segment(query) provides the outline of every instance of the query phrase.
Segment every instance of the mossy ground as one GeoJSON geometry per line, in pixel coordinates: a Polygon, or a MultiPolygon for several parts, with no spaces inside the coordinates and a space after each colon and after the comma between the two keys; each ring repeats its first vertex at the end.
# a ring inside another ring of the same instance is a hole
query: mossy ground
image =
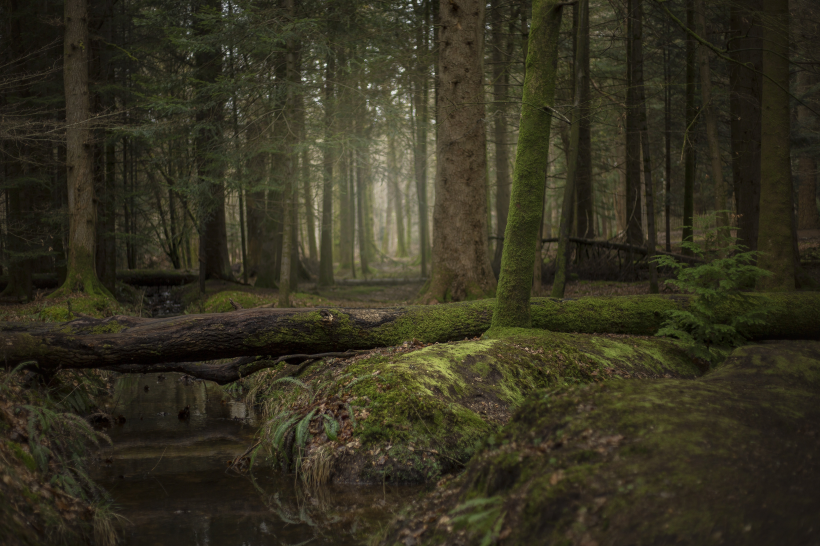
{"type": "Polygon", "coordinates": [[[519,408],[508,426],[488,439],[460,477],[442,485],[409,515],[395,520],[382,543],[386,544],[527,544],[597,545],[646,544],[815,544],[820,534],[817,516],[820,512],[820,465],[817,455],[820,444],[820,343],[814,341],[766,342],[737,349],[722,367],[702,378],[604,382],[535,393],[519,408]]]}
{"type": "MultiPolygon", "coordinates": [[[[307,458],[329,445],[333,451],[333,466],[327,478],[348,482],[433,482],[445,473],[460,469],[472,456],[482,440],[498,431],[529,393],[540,390],[559,390],[571,385],[594,383],[631,377],[694,377],[700,373],[675,342],[657,339],[625,337],[596,338],[587,335],[557,334],[536,330],[507,331],[502,338],[469,340],[424,346],[411,340],[400,346],[377,350],[354,359],[321,361],[307,367],[298,378],[303,384],[275,382],[286,372],[285,366],[257,374],[246,381],[256,402],[265,402],[271,421],[265,429],[268,441],[286,415],[301,418],[316,410],[310,423],[314,433],[306,448],[307,458]],[[329,440],[321,425],[327,417],[339,421],[341,432],[337,441],[329,440]]],[[[274,445],[269,454],[283,456],[274,445]]]]}

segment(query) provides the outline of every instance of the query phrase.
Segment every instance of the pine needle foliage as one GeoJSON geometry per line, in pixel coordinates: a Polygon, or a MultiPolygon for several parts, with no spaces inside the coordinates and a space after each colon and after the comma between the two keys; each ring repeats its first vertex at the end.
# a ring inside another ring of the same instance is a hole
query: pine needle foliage
{"type": "MultiPolygon", "coordinates": [[[[677,277],[664,282],[695,296],[687,309],[668,311],[662,327],[656,335],[677,338],[685,344],[689,355],[714,365],[724,357],[727,351],[744,344],[749,338],[748,327],[762,323],[768,311],[761,299],[745,291],[756,284],[757,279],[772,274],[754,265],[760,253],[748,250],[725,236],[726,243],[713,250],[705,249],[695,242],[684,242],[682,246],[702,258],[713,258],[702,265],[692,266],[678,262],[671,256],[659,255],[654,258],[659,266],[673,270],[677,277]],[[726,309],[732,309],[731,318],[726,318],[726,309]]],[[[722,240],[711,233],[706,239],[707,244],[722,240]]]]}

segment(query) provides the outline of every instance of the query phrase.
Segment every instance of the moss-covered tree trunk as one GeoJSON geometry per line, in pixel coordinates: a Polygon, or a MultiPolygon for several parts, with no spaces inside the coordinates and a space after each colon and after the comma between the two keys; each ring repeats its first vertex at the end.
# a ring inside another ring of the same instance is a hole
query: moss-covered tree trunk
{"type": "MultiPolygon", "coordinates": [[[[440,84],[437,95],[437,159],[432,262],[432,276],[421,301],[428,303],[467,300],[495,295],[496,282],[488,255],[485,126],[483,53],[484,49],[484,2],[480,0],[440,0],[439,68],[440,84]]],[[[531,255],[534,241],[529,239],[528,247],[531,255]]],[[[533,265],[529,262],[529,275],[533,265]]]]}
{"type": "Polygon", "coordinates": [[[542,212],[552,116],[551,111],[554,101],[559,30],[563,9],[559,2],[551,0],[533,1],[532,22],[528,41],[526,70],[510,207],[505,235],[505,243],[497,295],[498,303],[493,319],[493,327],[529,327],[531,323],[529,303],[535,256],[535,244],[542,212]]]}
{"type": "Polygon", "coordinates": [[[761,175],[760,222],[758,240],[759,266],[772,272],[771,276],[759,278],[758,289],[773,291],[795,290],[795,271],[793,205],[793,188],[791,174],[790,141],[789,70],[789,0],[764,0],[764,16],[767,22],[764,32],[764,41],[767,45],[763,52],[762,60],[764,73],[761,127],[761,175]]]}
{"type": "Polygon", "coordinates": [[[96,216],[95,212],[91,134],[89,123],[90,107],[88,68],[89,34],[87,0],[66,0],[64,8],[65,18],[64,63],[63,73],[66,104],[66,136],[69,227],[67,275],[64,285],[51,295],[54,297],[75,291],[80,291],[93,295],[113,296],[97,278],[95,258],[96,236],[96,216]]]}
{"type": "Polygon", "coordinates": [[[506,101],[509,84],[509,58],[505,57],[506,43],[511,39],[504,33],[503,22],[504,12],[500,0],[493,0],[491,4],[492,62],[493,104],[492,108],[493,124],[493,136],[495,153],[496,193],[495,205],[496,211],[496,245],[492,263],[494,272],[500,272],[506,226],[510,200],[511,182],[508,126],[506,116],[506,101]]]}
{"type": "MultiPolygon", "coordinates": [[[[150,365],[177,362],[193,362],[245,356],[279,356],[395,346],[414,339],[424,343],[446,342],[483,335],[490,327],[496,305],[496,300],[487,299],[447,305],[420,306],[374,309],[245,309],[231,312],[153,319],[119,316],[104,319],[82,318],[66,323],[0,323],[0,340],[5,364],[12,367],[30,360],[36,360],[41,371],[62,368],[100,368],[123,364],[150,365]]],[[[576,300],[557,300],[550,298],[533,298],[530,303],[533,327],[558,332],[652,335],[658,331],[667,312],[687,308],[691,299],[686,296],[637,296],[580,298],[576,300]]],[[[757,295],[771,310],[762,323],[748,327],[753,339],[820,339],[820,293],[782,293],[757,295]]],[[[727,323],[740,312],[732,303],[716,310],[715,320],[727,323]]],[[[206,361],[202,366],[218,364],[206,361]]]]}

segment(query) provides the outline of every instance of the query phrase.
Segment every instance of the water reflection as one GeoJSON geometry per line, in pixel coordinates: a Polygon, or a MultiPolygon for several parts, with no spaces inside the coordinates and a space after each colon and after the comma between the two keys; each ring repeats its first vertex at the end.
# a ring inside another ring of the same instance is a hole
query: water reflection
{"type": "Polygon", "coordinates": [[[417,488],[330,486],[307,492],[293,477],[260,468],[251,477],[226,473],[227,462],[243,452],[252,441],[255,430],[255,417],[252,410],[224,395],[220,387],[210,382],[183,380],[179,374],[167,374],[163,381],[154,376],[127,376],[120,379],[116,388],[113,414],[123,414],[126,420],[108,431],[114,443],[103,455],[111,461],[97,470],[96,479],[111,492],[122,514],[134,524],[126,530],[125,543],[135,545],[209,545],[314,544],[356,544],[418,492],[417,488]],[[179,409],[190,407],[190,419],[178,419],[179,409]]]}

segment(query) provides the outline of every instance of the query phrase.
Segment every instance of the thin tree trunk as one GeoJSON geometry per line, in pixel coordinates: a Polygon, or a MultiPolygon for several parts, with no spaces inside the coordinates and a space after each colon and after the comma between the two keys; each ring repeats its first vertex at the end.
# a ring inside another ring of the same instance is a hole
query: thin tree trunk
{"type": "MultiPolygon", "coordinates": [[[[574,209],[574,200],[576,192],[577,173],[582,109],[581,105],[582,87],[587,83],[583,80],[588,78],[585,65],[581,62],[585,45],[580,39],[580,33],[576,33],[575,57],[574,101],[569,141],[569,150],[567,162],[567,171],[560,219],[558,248],[556,256],[556,271],[551,296],[559,299],[564,297],[569,257],[569,240],[574,209]]],[[[588,0],[581,0],[578,6],[579,23],[578,28],[588,24],[588,0]]],[[[555,29],[560,29],[561,12],[559,8],[552,8],[558,12],[554,22],[555,29]]],[[[534,15],[531,36],[535,34],[535,15],[534,15]]],[[[530,51],[534,50],[534,44],[531,40],[530,51]]],[[[548,65],[547,61],[541,61],[541,65],[548,65]]],[[[555,80],[554,72],[550,77],[555,80]]],[[[541,34],[549,33],[546,29],[541,34]]],[[[557,34],[555,30],[551,34],[557,34]]],[[[555,63],[549,63],[552,67],[555,63]]]]}
{"type": "Polygon", "coordinates": [[[642,33],[643,13],[643,0],[634,0],[633,26],[636,38],[633,44],[634,49],[633,53],[635,62],[633,72],[635,91],[637,96],[638,120],[638,127],[640,134],[642,155],[647,217],[647,261],[649,269],[650,293],[655,294],[659,293],[657,267],[654,261],[656,246],[656,235],[654,195],[647,114],[646,99],[643,70],[643,37],[642,33]]]}
{"type": "MultiPolygon", "coordinates": [[[[686,74],[685,97],[684,165],[684,194],[682,236],[682,242],[693,242],[694,191],[695,169],[695,158],[694,135],[697,112],[695,105],[696,77],[696,63],[697,47],[693,38],[687,33],[686,38],[686,74]]],[[[689,29],[694,27],[694,13],[693,0],[686,0],[687,25],[689,29]]],[[[681,253],[685,255],[692,255],[692,251],[683,247],[681,253]]]]}
{"type": "Polygon", "coordinates": [[[64,7],[65,14],[64,65],[63,71],[66,102],[66,126],[69,227],[69,245],[66,283],[52,295],[52,298],[78,290],[93,295],[113,296],[97,278],[95,263],[96,223],[91,136],[89,125],[90,110],[88,76],[88,48],[89,40],[87,0],[67,0],[64,7]]]}
{"type": "MultiPolygon", "coordinates": [[[[407,248],[405,240],[404,215],[404,210],[401,190],[398,183],[399,168],[397,163],[395,135],[392,132],[387,135],[387,169],[388,183],[393,201],[393,209],[395,213],[396,229],[396,238],[397,242],[396,253],[397,257],[407,257],[407,248]]],[[[388,216],[388,223],[390,220],[390,216],[388,216]]]]}
{"type": "Polygon", "coordinates": [[[590,90],[589,19],[588,14],[586,18],[579,17],[576,44],[576,64],[582,67],[585,74],[580,87],[576,92],[580,93],[579,102],[579,139],[578,162],[575,173],[576,207],[575,223],[576,227],[575,233],[579,237],[591,239],[595,237],[594,192],[592,172],[591,117],[590,90]]]}
{"type": "Polygon", "coordinates": [[[334,164],[336,160],[336,150],[333,138],[334,103],[335,99],[334,81],[336,76],[334,51],[329,50],[326,56],[326,64],[323,108],[324,106],[324,140],[322,150],[323,155],[322,218],[320,240],[320,256],[318,284],[324,286],[334,285],[333,254],[333,184],[334,164]]]}
{"type": "Polygon", "coordinates": [[[760,225],[757,249],[761,252],[758,262],[760,267],[772,272],[771,276],[758,279],[758,289],[770,291],[795,291],[794,213],[790,150],[790,127],[791,123],[789,99],[789,0],[764,0],[764,13],[767,23],[763,33],[766,46],[763,52],[762,63],[764,77],[762,91],[761,142],[761,166],[760,225]]]}
{"type": "MultiPolygon", "coordinates": [[[[664,49],[664,134],[665,156],[665,173],[664,180],[665,184],[664,197],[665,241],[667,252],[671,252],[671,186],[672,174],[671,135],[672,82],[671,73],[671,43],[668,43],[664,49]]],[[[670,25],[668,19],[666,19],[665,26],[665,32],[668,37],[670,34],[670,25]]]]}
{"type": "MultiPolygon", "coordinates": [[[[702,113],[706,126],[712,180],[714,185],[714,193],[717,234],[720,248],[724,247],[729,236],[729,214],[727,202],[727,190],[724,182],[720,151],[717,122],[717,118],[712,98],[711,73],[709,65],[709,52],[705,46],[699,45],[700,81],[702,103],[702,113]]],[[[703,0],[695,0],[694,10],[696,14],[697,26],[696,32],[706,40],[707,32],[703,0]]]]}
{"type": "Polygon", "coordinates": [[[496,187],[496,243],[492,266],[496,276],[500,273],[504,242],[504,234],[506,227],[510,201],[511,182],[508,137],[508,126],[506,116],[507,89],[510,80],[508,64],[510,60],[504,57],[506,46],[505,41],[510,39],[504,35],[502,23],[503,16],[501,4],[501,0],[491,0],[491,25],[493,41],[492,53],[493,71],[492,69],[494,103],[492,109],[494,130],[493,134],[495,153],[496,187]]]}
{"type": "Polygon", "coordinates": [[[627,78],[626,143],[626,210],[627,218],[626,239],[629,244],[642,246],[644,242],[644,236],[642,232],[642,201],[640,193],[641,181],[641,148],[639,122],[639,104],[636,74],[642,72],[642,60],[637,58],[636,50],[641,40],[641,23],[636,16],[637,5],[640,0],[628,0],[627,23],[627,78]]]}
{"type": "Polygon", "coordinates": [[[730,92],[731,149],[734,191],[738,218],[737,241],[750,250],[757,250],[760,210],[761,160],[760,155],[761,131],[762,63],[762,29],[760,13],[763,0],[745,0],[743,4],[731,3],[731,40],[728,45],[732,56],[737,62],[730,63],[730,92]]]}
{"type": "MultiPolygon", "coordinates": [[[[805,152],[798,159],[799,192],[798,203],[798,229],[805,230],[815,230],[820,229],[820,215],[818,215],[817,198],[817,158],[809,152],[805,152]]],[[[818,124],[816,117],[805,106],[797,105],[797,120],[800,127],[804,130],[816,133],[818,124]]],[[[816,76],[807,72],[801,72],[798,77],[800,93],[804,95],[803,101],[807,100],[806,93],[819,81],[816,76]]]]}

